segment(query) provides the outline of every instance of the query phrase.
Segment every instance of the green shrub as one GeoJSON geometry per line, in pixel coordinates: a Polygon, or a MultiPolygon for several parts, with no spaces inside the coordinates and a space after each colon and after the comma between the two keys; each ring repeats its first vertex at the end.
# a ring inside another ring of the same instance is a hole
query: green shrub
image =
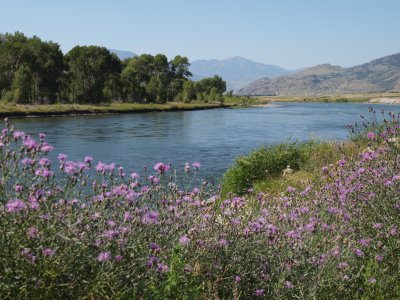
{"type": "Polygon", "coordinates": [[[245,193],[247,189],[251,188],[256,181],[271,177],[276,177],[281,175],[283,170],[288,166],[295,170],[298,170],[300,166],[304,163],[309,149],[313,142],[308,143],[292,142],[287,142],[272,146],[264,146],[252,152],[250,155],[237,158],[233,165],[225,174],[222,181],[223,193],[229,191],[235,194],[240,195],[245,193]]]}

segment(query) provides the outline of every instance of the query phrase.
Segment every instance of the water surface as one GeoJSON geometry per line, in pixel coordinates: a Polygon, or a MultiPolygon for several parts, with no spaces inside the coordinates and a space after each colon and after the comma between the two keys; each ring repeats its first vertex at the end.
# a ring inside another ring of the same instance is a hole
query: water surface
{"type": "MultiPolygon", "coordinates": [[[[347,125],[360,120],[360,114],[368,116],[368,104],[332,103],[282,103],[275,107],[257,107],[237,109],[220,109],[196,111],[170,112],[117,115],[82,116],[16,119],[11,121],[18,130],[22,130],[32,135],[36,135],[40,132],[46,133],[48,142],[56,148],[50,156],[54,160],[60,152],[68,155],[70,160],[82,160],[85,155],[92,155],[96,161],[113,162],[124,167],[127,172],[141,171],[144,165],[151,167],[157,162],[170,162],[180,170],[186,162],[198,161],[202,163],[201,177],[221,177],[237,155],[247,154],[252,150],[261,146],[273,144],[288,140],[306,140],[316,136],[322,139],[331,139],[342,140],[348,137],[347,125]]],[[[377,108],[399,111],[399,106],[373,105],[377,108]]]]}

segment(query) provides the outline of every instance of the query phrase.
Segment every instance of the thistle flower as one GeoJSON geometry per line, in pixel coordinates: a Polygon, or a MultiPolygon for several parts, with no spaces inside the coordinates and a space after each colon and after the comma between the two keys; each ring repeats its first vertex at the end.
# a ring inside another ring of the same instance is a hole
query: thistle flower
{"type": "Polygon", "coordinates": [[[103,262],[107,261],[111,259],[111,252],[107,251],[103,252],[102,252],[98,255],[97,259],[99,262],[103,262]]]}
{"type": "Polygon", "coordinates": [[[200,169],[201,167],[201,163],[199,162],[193,162],[192,165],[195,169],[196,171],[200,169]]]}
{"type": "Polygon", "coordinates": [[[367,134],[367,138],[370,140],[374,140],[376,137],[374,132],[368,132],[367,134]]]}
{"type": "Polygon", "coordinates": [[[253,295],[256,297],[263,297],[265,293],[265,290],[263,289],[258,289],[254,291],[253,295]]]}
{"type": "Polygon", "coordinates": [[[190,243],[191,239],[186,236],[188,235],[184,235],[179,238],[179,243],[184,246],[186,246],[190,243]]]}
{"type": "Polygon", "coordinates": [[[154,167],[154,170],[158,172],[156,173],[162,174],[166,173],[170,168],[170,166],[161,162],[157,163],[154,167]]]}
{"type": "Polygon", "coordinates": [[[13,213],[22,211],[27,209],[26,203],[19,199],[12,199],[14,200],[9,200],[6,204],[6,211],[10,213],[13,213]]]}
{"type": "Polygon", "coordinates": [[[54,250],[50,248],[46,248],[42,250],[42,252],[43,256],[47,257],[51,257],[55,254],[55,250],[54,250]]]}

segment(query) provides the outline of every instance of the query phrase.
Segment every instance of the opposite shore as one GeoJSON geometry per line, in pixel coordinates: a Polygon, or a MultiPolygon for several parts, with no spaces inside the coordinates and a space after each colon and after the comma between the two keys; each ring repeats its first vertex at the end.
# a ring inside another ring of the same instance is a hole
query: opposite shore
{"type": "Polygon", "coordinates": [[[0,105],[0,117],[32,117],[55,116],[87,115],[108,114],[128,114],[153,112],[176,111],[184,111],[201,110],[223,108],[230,108],[240,105],[236,103],[222,104],[224,103],[182,103],[172,102],[165,104],[150,104],[128,103],[115,103],[100,105],[63,104],[41,105],[0,105]]]}
{"type": "Polygon", "coordinates": [[[276,96],[259,96],[248,98],[228,98],[223,103],[219,102],[194,102],[190,103],[178,102],[169,102],[164,104],[146,103],[118,103],[94,104],[59,104],[37,105],[9,104],[0,104],[0,117],[38,117],[61,116],[88,115],[111,114],[126,114],[156,112],[204,110],[222,108],[253,107],[276,107],[276,102],[296,102],[309,103],[316,102],[339,103],[360,103],[383,104],[392,104],[396,105],[400,104],[400,93],[383,93],[381,94],[365,94],[353,95],[331,96],[299,97],[291,96],[284,97],[276,96]]]}

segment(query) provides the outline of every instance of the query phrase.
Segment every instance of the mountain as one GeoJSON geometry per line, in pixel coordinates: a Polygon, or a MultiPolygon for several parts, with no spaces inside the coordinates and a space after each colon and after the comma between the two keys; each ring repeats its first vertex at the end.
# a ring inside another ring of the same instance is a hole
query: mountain
{"type": "Polygon", "coordinates": [[[265,76],[274,77],[291,73],[292,71],[287,70],[275,65],[263,64],[238,56],[222,60],[196,60],[191,63],[190,70],[193,74],[193,80],[198,80],[207,77],[218,75],[222,77],[227,83],[227,90],[232,90],[236,91],[252,82],[265,76]]]}
{"type": "Polygon", "coordinates": [[[117,55],[120,60],[122,60],[136,56],[138,55],[134,53],[129,51],[125,51],[113,49],[107,49],[111,52],[117,55]]]}
{"type": "Polygon", "coordinates": [[[331,95],[382,92],[400,91],[400,53],[377,59],[364,64],[348,68],[344,68],[328,64],[318,65],[289,75],[272,78],[266,77],[258,80],[239,90],[237,94],[242,95],[268,95],[291,96],[295,95],[300,96],[312,96],[331,95]]]}

